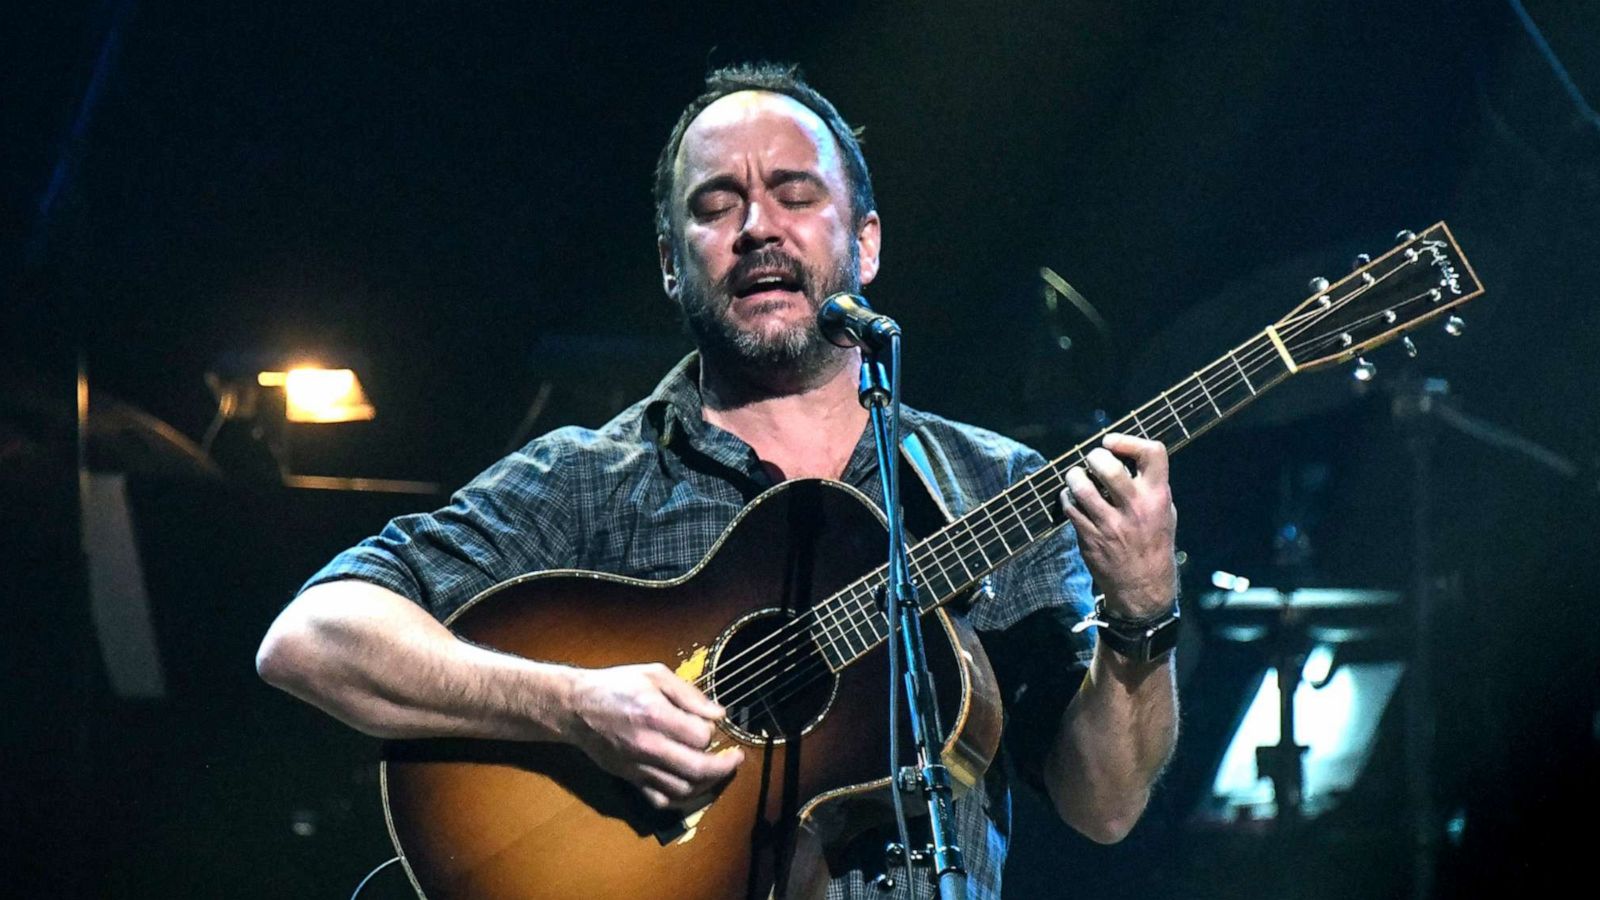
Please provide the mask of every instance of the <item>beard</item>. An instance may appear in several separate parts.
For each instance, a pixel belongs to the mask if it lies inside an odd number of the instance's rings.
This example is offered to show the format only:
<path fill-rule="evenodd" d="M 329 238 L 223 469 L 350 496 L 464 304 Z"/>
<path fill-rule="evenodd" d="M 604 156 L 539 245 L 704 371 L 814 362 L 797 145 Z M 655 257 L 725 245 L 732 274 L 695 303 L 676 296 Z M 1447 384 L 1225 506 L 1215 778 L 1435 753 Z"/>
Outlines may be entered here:
<path fill-rule="evenodd" d="M 679 301 L 684 326 L 703 356 L 716 366 L 753 375 L 786 376 L 807 383 L 824 372 L 846 351 L 830 343 L 821 333 L 814 315 L 828 296 L 841 291 L 859 292 L 859 250 L 852 240 L 847 256 L 825 271 L 812 270 L 779 249 L 767 246 L 740 258 L 730 270 L 713 285 L 684 272 Z M 787 279 L 798 285 L 813 315 L 775 332 L 741 329 L 728 314 L 735 299 L 732 285 L 759 268 L 784 270 Z"/>

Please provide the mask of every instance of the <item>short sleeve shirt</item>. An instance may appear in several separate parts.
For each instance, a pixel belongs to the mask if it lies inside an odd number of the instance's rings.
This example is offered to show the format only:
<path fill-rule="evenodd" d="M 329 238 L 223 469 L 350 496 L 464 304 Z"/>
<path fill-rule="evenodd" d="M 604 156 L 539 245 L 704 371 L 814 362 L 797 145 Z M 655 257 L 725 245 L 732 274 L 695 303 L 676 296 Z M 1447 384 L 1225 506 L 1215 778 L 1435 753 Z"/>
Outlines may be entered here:
<path fill-rule="evenodd" d="M 774 482 L 750 445 L 702 419 L 697 356 L 691 354 L 668 374 L 651 394 L 598 429 L 560 428 L 500 460 L 453 495 L 448 505 L 433 512 L 397 517 L 378 534 L 339 555 L 304 585 L 356 578 L 383 586 L 419 603 L 441 620 L 479 593 L 509 578 L 546 569 L 584 569 L 647 579 L 668 579 L 686 573 L 702 560 L 739 511 Z M 983 787 L 956 799 L 954 815 L 975 898 L 998 898 L 1011 827 L 1010 782 L 1017 777 L 1037 785 L 1044 752 L 1092 654 L 1092 637 L 1071 630 L 1091 610 L 1091 584 L 1070 525 L 1043 537 L 993 572 L 965 611 L 995 669 L 1007 715 L 1000 757 L 989 769 Z M 920 445 L 915 464 L 902 463 L 902 496 L 917 490 L 947 515 L 959 516 L 1045 464 L 1039 453 L 998 434 L 906 407 L 902 412 L 903 429 Z M 906 896 L 904 884 L 887 894 L 869 884 L 883 869 L 883 846 L 894 838 L 892 824 L 857 837 L 839 856 L 847 868 L 835 872 L 828 898 Z M 881 506 L 882 495 L 871 428 L 859 440 L 841 479 Z"/>

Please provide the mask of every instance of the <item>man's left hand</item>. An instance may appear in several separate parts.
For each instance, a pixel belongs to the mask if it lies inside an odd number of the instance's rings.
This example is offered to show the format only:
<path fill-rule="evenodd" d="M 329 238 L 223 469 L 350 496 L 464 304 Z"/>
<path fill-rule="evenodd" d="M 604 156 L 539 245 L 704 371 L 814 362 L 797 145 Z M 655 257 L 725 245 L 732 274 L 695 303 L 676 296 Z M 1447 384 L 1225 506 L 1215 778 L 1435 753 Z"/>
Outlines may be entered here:
<path fill-rule="evenodd" d="M 1066 474 L 1067 488 L 1060 497 L 1066 514 L 1077 530 L 1080 549 L 1098 589 L 1104 593 L 1106 613 L 1116 617 L 1135 619 L 1157 616 L 1170 609 L 1176 595 L 1175 535 L 1176 513 L 1168 483 L 1168 455 L 1162 443 L 1109 432 L 1100 446 L 1085 455 L 1091 475 L 1081 466 L 1072 467 Z"/>

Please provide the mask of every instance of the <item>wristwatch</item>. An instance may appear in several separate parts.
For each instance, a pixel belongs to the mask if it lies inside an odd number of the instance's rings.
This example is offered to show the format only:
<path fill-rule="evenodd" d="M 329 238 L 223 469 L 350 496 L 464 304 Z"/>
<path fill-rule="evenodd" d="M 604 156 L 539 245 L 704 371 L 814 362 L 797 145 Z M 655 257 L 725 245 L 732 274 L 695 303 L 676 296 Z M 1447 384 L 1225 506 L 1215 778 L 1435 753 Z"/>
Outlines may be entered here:
<path fill-rule="evenodd" d="M 1135 662 L 1146 663 L 1158 660 L 1175 648 L 1179 636 L 1180 614 L 1175 600 L 1170 611 L 1152 619 L 1136 620 L 1122 619 L 1105 614 L 1102 603 L 1098 601 L 1092 620 L 1098 627 L 1099 640 L 1123 657 Z"/>

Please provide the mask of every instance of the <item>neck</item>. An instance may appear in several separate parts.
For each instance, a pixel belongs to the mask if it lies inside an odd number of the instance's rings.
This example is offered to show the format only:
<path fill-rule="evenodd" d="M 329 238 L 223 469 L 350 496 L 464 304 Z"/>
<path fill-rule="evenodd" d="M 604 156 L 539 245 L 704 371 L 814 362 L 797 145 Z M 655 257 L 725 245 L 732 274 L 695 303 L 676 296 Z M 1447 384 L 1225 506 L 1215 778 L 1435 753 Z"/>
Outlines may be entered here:
<path fill-rule="evenodd" d="M 717 367 L 712 361 L 702 356 L 700 381 L 704 420 L 729 432 L 748 443 L 780 478 L 807 477 L 839 478 L 866 424 L 867 414 L 858 401 L 859 351 L 852 349 L 835 354 L 826 365 L 808 377 L 782 372 L 766 372 L 757 377 Z"/>

